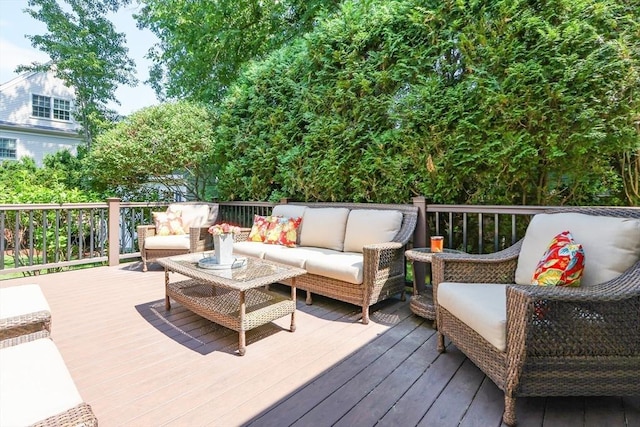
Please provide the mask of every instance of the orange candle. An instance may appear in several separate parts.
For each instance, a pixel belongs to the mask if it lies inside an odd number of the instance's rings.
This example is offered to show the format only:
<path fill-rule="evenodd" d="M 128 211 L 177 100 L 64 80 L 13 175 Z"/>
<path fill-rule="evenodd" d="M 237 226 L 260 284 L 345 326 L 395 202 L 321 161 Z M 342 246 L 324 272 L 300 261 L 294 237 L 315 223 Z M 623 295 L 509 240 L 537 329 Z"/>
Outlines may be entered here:
<path fill-rule="evenodd" d="M 431 236 L 431 252 L 442 252 L 443 250 L 443 244 L 444 240 L 443 236 Z"/>

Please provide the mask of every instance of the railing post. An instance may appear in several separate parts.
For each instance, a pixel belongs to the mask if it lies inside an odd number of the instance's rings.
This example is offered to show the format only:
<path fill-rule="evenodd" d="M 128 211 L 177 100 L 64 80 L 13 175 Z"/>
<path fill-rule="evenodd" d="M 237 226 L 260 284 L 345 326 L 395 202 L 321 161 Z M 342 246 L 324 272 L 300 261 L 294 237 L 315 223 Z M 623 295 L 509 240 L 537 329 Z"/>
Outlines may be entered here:
<path fill-rule="evenodd" d="M 413 247 L 427 247 L 427 232 L 426 209 L 426 199 L 422 196 L 417 196 L 412 199 L 413 205 L 418 207 L 418 215 L 417 222 L 413 237 Z M 415 282 L 419 288 L 419 291 L 424 291 L 424 288 L 426 273 L 425 263 L 417 262 L 419 263 L 414 263 L 414 271 L 413 271 Z"/>
<path fill-rule="evenodd" d="M 120 260 L 120 243 L 119 239 L 120 233 L 120 198 L 107 198 L 108 208 L 108 266 L 115 266 L 119 264 Z"/>

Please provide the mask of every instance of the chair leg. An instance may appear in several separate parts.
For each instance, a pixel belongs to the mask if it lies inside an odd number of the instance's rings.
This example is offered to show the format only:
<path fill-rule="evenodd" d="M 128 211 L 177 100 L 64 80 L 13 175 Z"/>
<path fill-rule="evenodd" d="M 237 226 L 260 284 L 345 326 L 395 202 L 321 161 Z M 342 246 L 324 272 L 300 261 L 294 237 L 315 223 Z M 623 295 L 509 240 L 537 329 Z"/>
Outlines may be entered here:
<path fill-rule="evenodd" d="M 146 258 L 142 258 L 143 267 L 142 270 L 143 272 L 147 272 L 148 270 Z"/>
<path fill-rule="evenodd" d="M 517 423 L 516 415 L 515 411 L 516 401 L 515 397 L 509 397 L 507 393 L 505 393 L 505 407 L 503 417 L 503 422 L 507 425 L 511 427 L 516 425 Z"/>
<path fill-rule="evenodd" d="M 307 291 L 306 294 L 306 299 L 305 301 L 306 305 L 312 305 L 313 301 L 312 300 L 312 295 L 310 291 Z"/>
<path fill-rule="evenodd" d="M 444 336 L 441 332 L 437 331 L 437 350 L 439 353 L 443 353 L 446 351 L 444 343 Z"/>
<path fill-rule="evenodd" d="M 366 325 L 369 324 L 369 319 L 370 321 L 369 314 L 369 307 L 367 306 L 362 308 L 362 324 Z"/>
<path fill-rule="evenodd" d="M 401 292 L 401 301 L 406 301 L 406 291 L 403 289 Z"/>

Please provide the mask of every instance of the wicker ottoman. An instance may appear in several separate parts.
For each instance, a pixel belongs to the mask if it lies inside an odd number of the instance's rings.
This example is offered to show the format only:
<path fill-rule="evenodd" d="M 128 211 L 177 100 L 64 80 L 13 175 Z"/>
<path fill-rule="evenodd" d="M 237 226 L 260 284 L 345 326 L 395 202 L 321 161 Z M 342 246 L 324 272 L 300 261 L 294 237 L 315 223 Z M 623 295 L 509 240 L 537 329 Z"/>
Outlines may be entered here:
<path fill-rule="evenodd" d="M 35 284 L 28 285 L 0 288 L 0 340 L 12 338 L 22 335 L 44 330 L 50 331 L 51 321 L 51 315 L 49 306 L 39 286 Z"/>

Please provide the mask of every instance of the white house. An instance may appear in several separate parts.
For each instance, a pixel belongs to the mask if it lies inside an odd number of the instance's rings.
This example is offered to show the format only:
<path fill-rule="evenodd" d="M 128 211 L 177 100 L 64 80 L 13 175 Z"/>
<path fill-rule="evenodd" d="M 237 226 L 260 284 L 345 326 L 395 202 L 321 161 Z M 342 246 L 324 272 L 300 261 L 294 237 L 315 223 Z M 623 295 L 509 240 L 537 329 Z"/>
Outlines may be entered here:
<path fill-rule="evenodd" d="M 75 154 L 78 146 L 82 141 L 79 133 L 80 125 L 73 119 L 74 99 L 74 90 L 68 87 L 51 72 L 26 73 L 0 85 L 0 161 L 10 159 L 16 160 L 25 157 L 32 157 L 37 165 L 41 166 L 45 155 L 66 149 Z"/>

